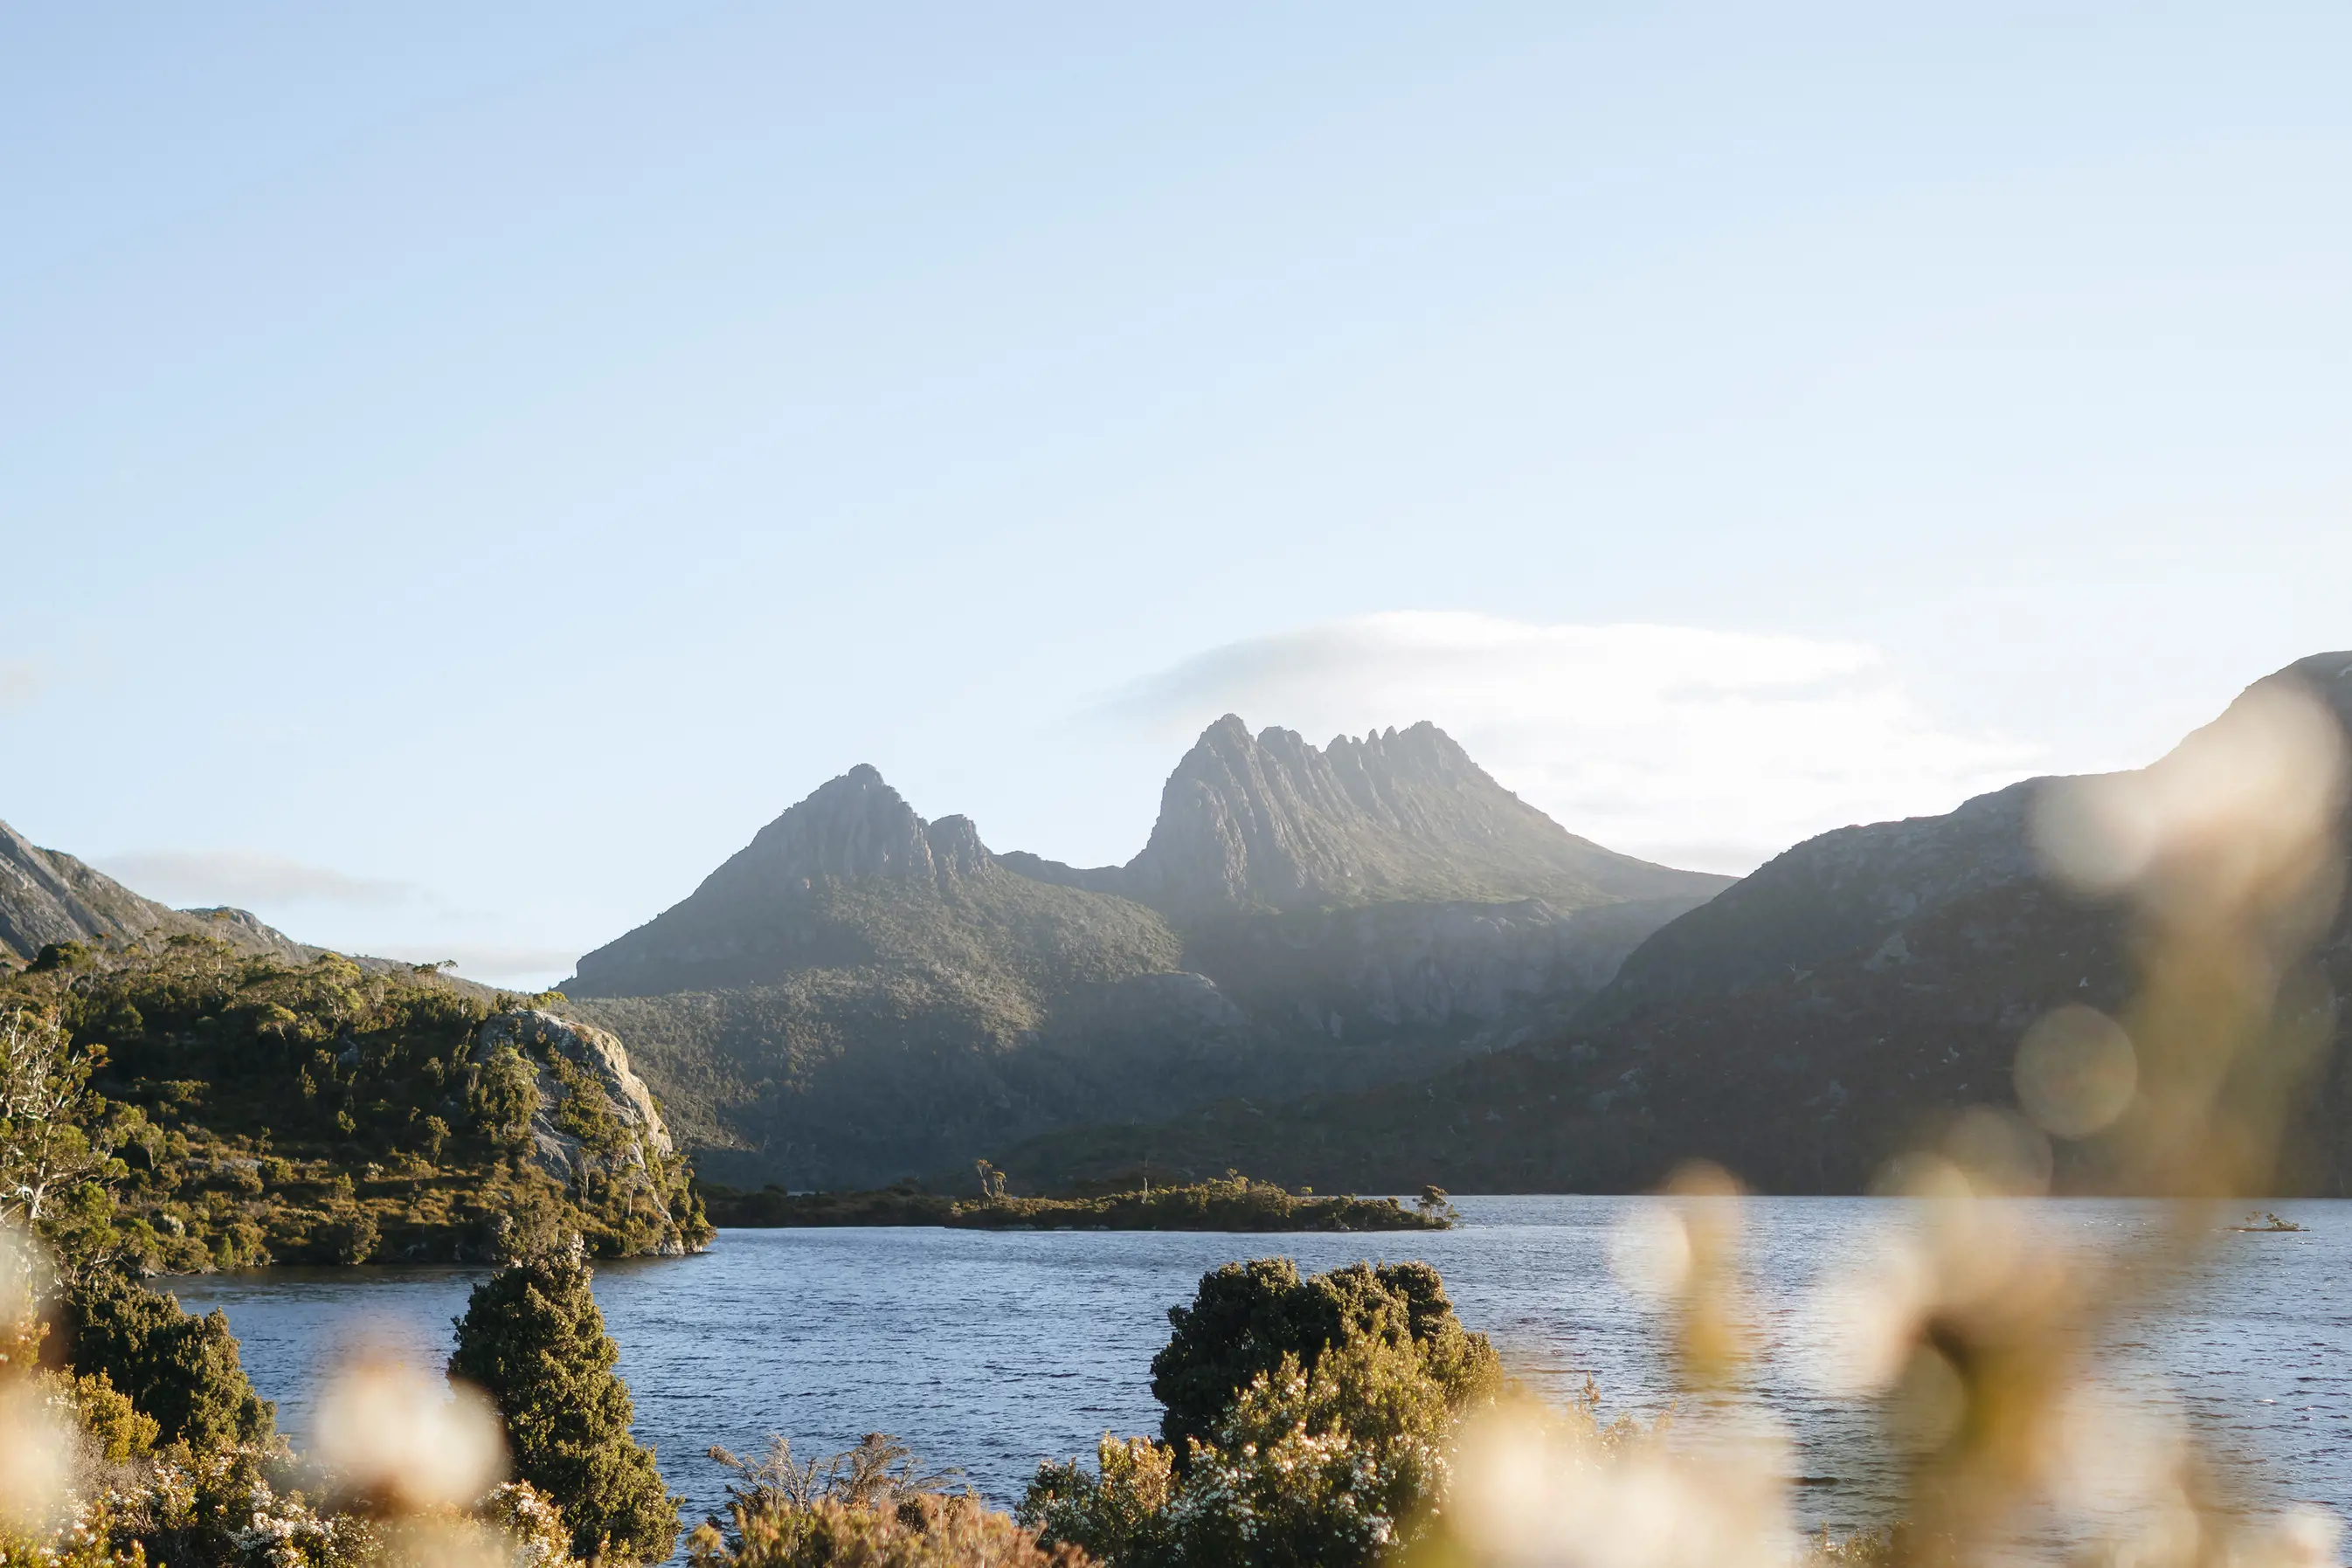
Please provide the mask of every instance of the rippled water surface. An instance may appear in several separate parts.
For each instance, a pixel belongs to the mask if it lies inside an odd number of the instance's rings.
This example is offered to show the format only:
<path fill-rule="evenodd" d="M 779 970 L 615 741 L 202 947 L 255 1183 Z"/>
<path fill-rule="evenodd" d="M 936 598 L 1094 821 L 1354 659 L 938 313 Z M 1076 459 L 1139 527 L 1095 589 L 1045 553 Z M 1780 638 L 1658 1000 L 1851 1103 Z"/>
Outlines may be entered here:
<path fill-rule="evenodd" d="M 1314 1270 L 1360 1259 L 1424 1259 L 1442 1270 L 1464 1322 L 1490 1335 L 1520 1377 L 1562 1396 L 1592 1377 L 1612 1409 L 1654 1413 L 1669 1400 L 1651 1312 L 1611 1275 L 1610 1238 L 1629 1211 L 1651 1198 L 1464 1197 L 1465 1224 L 1454 1232 L 1382 1236 L 975 1232 L 919 1228 L 725 1231 L 703 1257 L 604 1265 L 595 1290 L 636 1402 L 637 1428 L 697 1518 L 718 1505 L 723 1475 L 703 1454 L 714 1442 L 741 1452 L 782 1431 L 802 1453 L 832 1452 L 877 1429 L 900 1436 L 929 1461 L 961 1466 L 981 1491 L 1009 1505 L 1041 1459 L 1088 1453 L 1100 1433 L 1156 1430 L 1147 1364 L 1167 1336 L 1166 1307 L 1189 1300 L 1202 1272 L 1229 1260 L 1282 1253 Z M 2352 1202 L 2282 1204 L 2305 1232 L 2220 1237 L 2216 1270 L 2189 1281 L 2167 1319 L 2121 1328 L 2114 1353 L 2133 1397 L 2179 1400 L 2238 1468 L 2257 1501 L 2314 1501 L 2352 1520 Z M 1815 1393 L 1807 1374 L 1808 1293 L 1865 1261 L 1889 1231 L 1915 1222 L 1905 1205 L 1860 1199 L 1759 1199 L 1748 1202 L 1748 1261 L 1765 1337 L 1759 1391 L 1796 1436 L 1806 1523 L 1843 1528 L 1883 1521 L 1892 1505 L 1892 1477 L 1871 1461 L 1867 1409 Z M 254 1381 L 299 1440 L 314 1378 L 354 1334 L 396 1337 L 423 1361 L 444 1356 L 477 1270 L 271 1270 L 171 1281 L 190 1308 L 226 1308 Z M 2086 1200 L 2033 1205 L 2034 1218 L 2087 1252 L 2127 1245 L 2152 1225 L 2147 1206 Z"/>

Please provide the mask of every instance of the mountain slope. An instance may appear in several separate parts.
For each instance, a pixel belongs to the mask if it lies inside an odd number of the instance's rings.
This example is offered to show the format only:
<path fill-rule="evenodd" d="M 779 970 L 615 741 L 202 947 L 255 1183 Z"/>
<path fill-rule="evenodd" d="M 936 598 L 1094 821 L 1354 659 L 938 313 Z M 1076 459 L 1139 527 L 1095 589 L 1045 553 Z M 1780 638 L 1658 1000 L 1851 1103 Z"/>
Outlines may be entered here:
<path fill-rule="evenodd" d="M 1935 1122 L 1970 1103 L 2010 1104 L 2016 1043 L 2029 1025 L 2066 1002 L 2118 1010 L 2137 983 L 2126 913 L 2120 906 L 2073 894 L 2046 877 L 2032 843 L 2032 809 L 2046 779 L 1974 799 L 1948 815 L 1844 829 L 1796 846 L 1722 895 L 1666 925 L 1638 946 L 1565 1032 L 1412 1082 L 1271 1106 L 1229 1103 L 1176 1121 L 1045 1136 L 996 1157 L 1034 1183 L 1105 1174 L 1146 1156 L 1171 1174 L 1239 1166 L 1272 1178 L 1358 1190 L 1399 1190 L 1430 1180 L 1461 1190 L 1632 1190 L 1653 1185 L 1684 1157 L 1713 1157 L 1768 1190 L 1851 1192 Z M 2352 1192 L 2352 1040 L 2338 1012 L 2328 1069 L 2304 1102 L 2299 1153 L 2279 1179 L 2293 1191 Z M 2306 658 L 2273 675 L 2319 693 L 2352 734 L 2352 652 Z M 2315 959 L 2337 996 L 2352 994 L 2352 910 L 2340 909 Z M 2092 1174 L 2064 1162 L 2088 1156 L 2060 1149 L 2062 1181 Z"/>
<path fill-rule="evenodd" d="M 5 822 L 0 822 L 0 959 L 31 960 L 45 946 L 71 942 L 84 943 L 151 935 L 202 935 L 218 937 L 243 950 L 305 959 L 316 953 L 238 909 L 177 911 L 137 894 L 68 853 L 37 848 Z"/>
<path fill-rule="evenodd" d="M 1317 749 L 1277 729 L 1255 737 L 1233 718 L 1213 726 L 1175 769 L 1150 845 L 1129 867 L 1083 871 L 986 848 L 966 818 L 926 821 L 868 766 L 852 769 L 779 816 L 676 907 L 584 957 L 563 988 L 575 1013 L 620 1033 L 714 1176 L 807 1186 L 868 1185 L 960 1163 L 1005 1141 L 1084 1122 L 1145 1116 L 1231 1094 L 1271 1096 L 1376 1084 L 1559 1029 L 1648 932 L 1709 894 L 1726 880 L 1647 865 L 1578 840 L 1496 786 L 1444 733 L 1425 725 Z"/>
<path fill-rule="evenodd" d="M 566 994 L 583 997 L 636 996 L 736 988 L 777 981 L 802 971 L 887 966 L 954 970 L 1001 990 L 1016 1014 L 1051 991 L 1176 968 L 1181 944 L 1156 914 L 1117 897 L 1037 883 L 1006 869 L 981 842 L 969 819 L 952 816 L 927 825 L 872 767 L 860 765 L 782 814 L 683 901 L 653 921 L 583 957 Z"/>

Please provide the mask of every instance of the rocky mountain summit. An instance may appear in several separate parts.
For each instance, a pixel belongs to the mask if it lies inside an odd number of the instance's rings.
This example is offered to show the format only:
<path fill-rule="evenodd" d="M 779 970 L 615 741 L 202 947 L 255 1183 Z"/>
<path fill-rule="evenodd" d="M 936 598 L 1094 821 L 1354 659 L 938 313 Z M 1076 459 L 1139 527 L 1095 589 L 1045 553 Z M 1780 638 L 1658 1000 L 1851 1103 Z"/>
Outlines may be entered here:
<path fill-rule="evenodd" d="M 151 936 L 202 935 L 218 937 L 239 949 L 303 959 L 316 953 L 244 911 L 227 908 L 179 911 L 142 897 L 68 853 L 38 848 L 5 822 L 0 822 L 0 960 L 30 961 L 47 945 Z"/>
<path fill-rule="evenodd" d="M 1444 733 L 1427 723 L 1316 747 L 1279 728 L 1255 735 L 1231 716 L 1210 727 L 1173 770 L 1148 844 L 1127 866 L 1082 869 L 987 847 L 966 817 L 926 821 L 870 767 L 854 768 L 785 811 L 671 910 L 583 957 L 563 989 L 575 1014 L 623 1033 L 715 1171 L 803 1185 L 867 1185 L 963 1162 L 1007 1135 L 1234 1096 L 1376 1083 L 1556 1030 L 1645 935 L 1730 880 L 1651 865 L 1577 838 L 1502 789 Z"/>
<path fill-rule="evenodd" d="M 1519 1047 L 1474 1058 L 1421 1080 L 1271 1105 L 1229 1103 L 1154 1125 L 1049 1135 L 991 1157 L 1037 1182 L 1076 1179 L 1147 1156 L 1172 1175 L 1239 1166 L 1278 1179 L 1369 1191 L 1428 1179 L 1461 1191 L 1643 1190 L 1688 1157 L 1712 1158 L 1769 1191 L 1864 1191 L 1882 1164 L 1965 1106 L 2013 1104 L 2012 1062 L 2025 1030 L 2067 1003 L 2121 1012 L 2138 984 L 2132 924 L 2123 905 L 2061 884 L 2036 845 L 2038 803 L 2069 781 L 2043 779 L 1974 798 L 1948 814 L 1840 829 L 1803 842 L 1643 940 L 1564 1029 Z M 2326 1071 L 2300 1100 L 2301 1124 L 2279 1181 L 2286 1191 L 2352 1195 L 2352 1027 L 2336 1009 Z M 2281 682 L 2321 697 L 2352 738 L 2352 652 L 2305 658 L 2259 683 L 2241 703 Z M 2337 998 L 2352 993 L 2352 906 L 2345 906 L 2313 956 L 2317 975 Z M 2060 1147 L 2057 1178 L 2097 1183 L 2094 1152 Z M 2352 829 L 2340 851 L 2352 865 Z"/>
<path fill-rule="evenodd" d="M 1319 750 L 1294 731 L 1270 727 L 1253 737 L 1238 716 L 1227 715 L 1210 727 L 1180 762 L 1163 789 L 1160 815 L 1143 850 L 1125 866 L 1081 870 L 1018 852 L 1006 862 L 1035 879 L 1122 894 L 1182 921 L 1238 912 L 1297 910 L 1396 900 L 1504 902 L 1538 896 L 1567 909 L 1628 901 L 1707 897 L 1732 879 L 1663 867 L 1622 855 L 1568 832 L 1496 783 L 1446 733 L 1428 722 L 1352 738 L 1342 735 Z"/>
<path fill-rule="evenodd" d="M 813 970 L 854 970 L 879 966 L 956 969 L 1026 998 L 1033 1009 L 1040 991 L 1175 968 L 1181 944 L 1154 913 L 1108 895 L 1052 886 L 1018 875 L 984 847 L 970 820 L 956 815 L 928 823 L 869 766 L 861 766 L 823 786 L 770 823 L 684 900 L 646 925 L 583 956 L 564 992 L 574 997 L 642 996 L 777 983 Z"/>

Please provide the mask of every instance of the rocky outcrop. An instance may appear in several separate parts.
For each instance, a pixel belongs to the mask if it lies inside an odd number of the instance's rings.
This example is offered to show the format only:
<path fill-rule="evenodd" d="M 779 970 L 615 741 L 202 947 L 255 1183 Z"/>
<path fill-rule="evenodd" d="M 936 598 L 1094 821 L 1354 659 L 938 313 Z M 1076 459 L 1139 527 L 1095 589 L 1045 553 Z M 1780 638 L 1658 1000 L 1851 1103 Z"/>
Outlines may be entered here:
<path fill-rule="evenodd" d="M 48 945 L 150 936 L 199 935 L 218 937 L 243 950 L 305 960 L 318 952 L 271 928 L 248 913 L 235 909 L 176 910 L 141 896 L 68 853 L 37 847 L 5 822 L 0 822 L 0 956 L 28 960 Z"/>
<path fill-rule="evenodd" d="M 621 1207 L 640 1190 L 654 1207 L 667 1211 L 667 1187 L 675 1183 L 675 1146 L 652 1092 L 634 1070 L 620 1039 L 604 1030 L 536 1009 L 491 1014 L 478 1028 L 471 1055 L 484 1061 L 503 1049 L 516 1050 L 536 1071 L 537 1108 L 530 1126 L 533 1162 L 574 1195 L 599 1182 L 618 1186 Z M 668 1233 L 651 1249 L 657 1255 L 677 1255 L 688 1249 L 673 1221 L 665 1220 Z"/>

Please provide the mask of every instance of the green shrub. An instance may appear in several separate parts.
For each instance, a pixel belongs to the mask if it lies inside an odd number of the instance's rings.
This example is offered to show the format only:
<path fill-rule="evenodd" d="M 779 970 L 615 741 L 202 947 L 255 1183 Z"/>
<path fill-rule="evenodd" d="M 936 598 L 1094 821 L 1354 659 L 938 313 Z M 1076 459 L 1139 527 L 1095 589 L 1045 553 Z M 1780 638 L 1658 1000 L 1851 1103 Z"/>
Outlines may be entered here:
<path fill-rule="evenodd" d="M 1074 1545 L 1118 1568 L 1148 1568 L 1178 1563 L 1181 1554 L 1169 1510 L 1178 1487 L 1170 1448 L 1145 1437 L 1119 1438 L 1106 1434 L 1098 1445 L 1096 1471 L 1091 1475 L 1077 1462 L 1042 1464 L 1017 1512 L 1020 1521 L 1039 1532 L 1041 1540 Z"/>
<path fill-rule="evenodd" d="M 449 1372 L 488 1392 L 504 1418 L 516 1472 L 557 1505 L 570 1526 L 575 1555 L 637 1563 L 660 1562 L 671 1553 L 678 1531 L 677 1499 L 667 1495 L 653 1453 L 631 1437 L 632 1402 L 626 1386 L 612 1370 L 618 1355 L 592 1295 L 590 1271 L 574 1252 L 543 1251 L 503 1268 L 475 1288 L 458 1327 Z"/>
<path fill-rule="evenodd" d="M 105 1373 L 77 1375 L 68 1372 L 43 1373 L 53 1396 L 70 1408 L 99 1458 L 116 1465 L 144 1457 L 152 1450 L 160 1437 L 160 1422 L 137 1409 L 129 1397 L 115 1389 Z"/>
<path fill-rule="evenodd" d="M 1203 1277 L 1192 1305 L 1171 1310 L 1173 1336 L 1153 1364 L 1154 1391 L 1164 1406 L 1166 1442 L 1104 1437 L 1091 1475 L 1076 1462 L 1041 1467 L 1018 1514 L 1047 1543 L 1070 1543 L 1120 1568 L 1363 1568 L 1401 1544 L 1433 1506 L 1446 1480 L 1446 1457 L 1457 1419 L 1500 1391 L 1498 1363 L 1487 1341 L 1461 1328 L 1435 1271 L 1424 1264 L 1357 1265 L 1302 1280 L 1287 1259 L 1230 1265 Z"/>
<path fill-rule="evenodd" d="M 142 1413 L 157 1422 L 161 1442 L 183 1442 L 199 1451 L 265 1443 L 274 1432 L 274 1406 L 257 1397 L 241 1366 L 237 1345 L 221 1312 L 199 1318 L 184 1311 L 174 1298 L 152 1292 L 138 1282 L 112 1270 L 93 1270 L 76 1284 L 68 1296 L 68 1310 L 72 1330 L 68 1360 L 77 1374 L 103 1377 Z"/>
<path fill-rule="evenodd" d="M 513 1046 L 500 1046 L 476 1070 L 470 1090 L 470 1105 L 477 1130 L 501 1148 L 520 1149 L 529 1143 L 531 1120 L 541 1108 L 536 1070 Z"/>
<path fill-rule="evenodd" d="M 933 1495 L 914 1498 L 888 1510 L 867 1509 L 824 1499 L 755 1526 L 749 1535 L 730 1542 L 713 1524 L 699 1526 L 688 1540 L 688 1568 L 1084 1568 L 1088 1559 L 1074 1546 L 1041 1547 L 1034 1533 L 971 1497 Z"/>
<path fill-rule="evenodd" d="M 1499 1384 L 1499 1363 L 1485 1336 L 1465 1332 L 1455 1317 L 1437 1270 L 1422 1262 L 1373 1267 L 1363 1262 L 1302 1280 L 1291 1260 L 1276 1258 L 1227 1265 L 1203 1277 L 1192 1306 L 1170 1308 L 1172 1338 L 1152 1361 L 1152 1393 L 1163 1406 L 1162 1437 L 1185 1463 L 1188 1441 L 1207 1438 L 1244 1389 L 1292 1355 L 1308 1372 L 1330 1346 L 1368 1335 L 1411 1343 L 1437 1383 L 1455 1405 Z"/>

